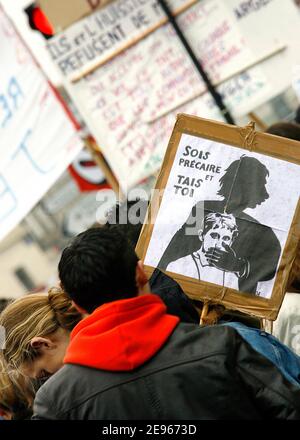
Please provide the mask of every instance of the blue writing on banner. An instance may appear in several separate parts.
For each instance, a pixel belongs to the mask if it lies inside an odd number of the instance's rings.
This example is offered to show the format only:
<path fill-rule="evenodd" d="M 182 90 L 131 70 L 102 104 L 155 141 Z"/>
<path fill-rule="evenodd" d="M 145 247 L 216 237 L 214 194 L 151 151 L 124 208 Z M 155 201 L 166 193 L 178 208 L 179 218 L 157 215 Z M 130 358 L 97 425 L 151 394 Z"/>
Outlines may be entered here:
<path fill-rule="evenodd" d="M 28 129 L 22 141 L 19 145 L 17 149 L 14 153 L 11 159 L 14 160 L 22 151 L 32 166 L 38 173 L 42 174 L 46 174 L 50 172 L 54 167 L 54 165 L 48 169 L 46 170 L 39 166 L 39 165 L 33 157 L 29 149 L 29 140 L 32 135 L 32 130 Z"/>
<path fill-rule="evenodd" d="M 2 221 L 6 218 L 16 209 L 17 205 L 17 200 L 15 195 L 3 175 L 0 175 L 0 221 Z"/>
<path fill-rule="evenodd" d="M 0 120 L 1 128 L 5 128 L 6 125 L 13 116 L 14 112 L 19 108 L 24 98 L 24 96 L 20 85 L 15 77 L 12 77 L 8 84 L 7 89 L 5 94 L 0 94 Z"/>

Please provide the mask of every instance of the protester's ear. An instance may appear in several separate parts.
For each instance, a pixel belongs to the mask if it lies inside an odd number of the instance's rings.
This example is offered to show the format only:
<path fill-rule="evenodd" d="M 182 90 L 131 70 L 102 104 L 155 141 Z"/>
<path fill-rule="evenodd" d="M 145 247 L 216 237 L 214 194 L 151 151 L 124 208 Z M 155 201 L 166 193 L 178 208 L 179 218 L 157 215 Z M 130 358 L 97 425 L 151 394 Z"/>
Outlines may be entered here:
<path fill-rule="evenodd" d="M 140 259 L 140 261 L 138 261 L 136 268 L 136 283 L 138 288 L 141 289 L 148 283 L 148 278 L 145 272 L 143 263 Z"/>
<path fill-rule="evenodd" d="M 48 338 L 40 337 L 35 337 L 31 339 L 30 344 L 33 349 L 38 350 L 41 352 L 45 352 L 44 351 L 50 350 L 56 347 L 56 344 L 53 342 Z"/>

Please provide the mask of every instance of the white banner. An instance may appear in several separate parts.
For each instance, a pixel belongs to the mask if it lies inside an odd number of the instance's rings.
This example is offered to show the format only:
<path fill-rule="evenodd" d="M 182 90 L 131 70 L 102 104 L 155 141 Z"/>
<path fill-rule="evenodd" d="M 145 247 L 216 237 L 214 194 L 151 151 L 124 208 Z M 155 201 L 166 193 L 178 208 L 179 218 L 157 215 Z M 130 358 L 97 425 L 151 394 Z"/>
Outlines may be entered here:
<path fill-rule="evenodd" d="M 55 93 L 38 67 L 8 18 L 0 6 L 0 57 L 1 61 L 0 80 L 0 240 L 13 229 L 40 199 L 71 162 L 81 149 L 83 145 L 73 124 Z"/>
<path fill-rule="evenodd" d="M 68 90 L 105 155 L 124 190 L 158 170 L 177 114 L 181 111 L 211 119 L 219 120 L 223 118 L 210 95 L 205 92 L 205 86 L 170 24 L 153 31 L 165 17 L 156 0 L 116 0 L 114 3 L 79 22 L 49 42 L 49 48 L 55 62 L 65 74 Z M 179 25 L 205 70 L 224 98 L 225 103 L 235 117 L 244 116 L 291 85 L 292 59 L 299 60 L 299 39 L 290 37 L 299 26 L 299 15 L 292 0 L 287 1 L 284 9 L 278 0 L 265 0 L 250 2 L 239 0 L 200 0 L 177 17 Z M 168 0 L 172 10 L 177 11 L 191 4 L 186 0 Z M 73 84 L 69 82 L 100 62 L 105 62 L 102 66 Z M 121 53 L 121 49 L 133 42 L 137 42 Z M 149 36 L 138 40 L 153 29 Z M 285 33 L 280 32 L 281 26 L 285 27 Z M 269 19 L 272 26 L 265 26 Z M 281 24 L 281 17 L 285 18 Z"/>
<path fill-rule="evenodd" d="M 124 191 L 158 170 L 176 119 L 176 114 L 182 112 L 222 121 L 222 116 L 211 97 L 205 90 L 204 84 L 189 58 L 177 40 L 170 26 L 165 26 L 157 31 L 75 84 L 68 84 L 69 92 L 76 103 L 111 167 Z M 264 99 L 269 88 L 267 80 L 259 68 L 255 67 L 222 83 L 219 89 L 235 115 L 243 115 Z"/>
<path fill-rule="evenodd" d="M 52 58 L 62 73 L 68 77 L 76 75 L 100 62 L 104 61 L 129 45 L 137 41 L 143 36 L 151 32 L 163 23 L 167 21 L 166 16 L 156 0 L 117 0 L 112 3 L 81 20 L 77 22 L 62 32 L 55 36 L 48 42 L 47 46 Z M 169 0 L 170 6 L 173 12 L 181 11 L 198 0 Z"/>
<path fill-rule="evenodd" d="M 86 72 L 106 62 L 168 21 L 157 0 L 117 0 L 107 6 L 79 21 L 47 42 L 47 47 L 53 60 L 63 74 L 70 80 L 76 79 Z M 178 17 L 178 23 L 194 51 L 201 61 L 206 71 L 214 82 L 219 82 L 256 63 L 261 59 L 267 56 L 273 51 L 280 47 L 280 42 L 269 42 L 258 52 L 250 50 L 245 44 L 243 34 L 232 11 L 225 3 L 218 0 L 169 0 L 169 6 L 173 13 L 178 13 L 188 9 Z"/>

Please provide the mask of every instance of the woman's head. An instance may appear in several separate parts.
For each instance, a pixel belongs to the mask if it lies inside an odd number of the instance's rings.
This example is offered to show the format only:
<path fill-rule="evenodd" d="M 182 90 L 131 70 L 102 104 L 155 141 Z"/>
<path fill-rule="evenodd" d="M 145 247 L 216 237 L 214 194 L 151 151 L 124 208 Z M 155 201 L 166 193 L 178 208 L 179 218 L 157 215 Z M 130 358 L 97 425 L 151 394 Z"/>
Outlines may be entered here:
<path fill-rule="evenodd" d="M 0 416 L 7 420 L 12 419 L 13 415 L 13 408 L 15 404 L 15 394 L 12 383 L 7 373 L 4 369 L 0 367 L 1 368 L 0 373 Z M 1 367 L 1 362 L 0 365 Z"/>
<path fill-rule="evenodd" d="M 63 360 L 69 341 L 70 332 L 81 319 L 79 312 L 74 308 L 70 299 L 60 289 L 51 289 L 48 294 L 31 294 L 18 299 L 9 305 L 0 315 L 0 325 L 4 327 L 6 335 L 5 348 L 3 352 L 4 359 L 9 368 L 16 370 L 25 375 L 34 378 L 43 378 L 55 373 L 63 364 Z"/>
<path fill-rule="evenodd" d="M 35 392 L 33 384 L 29 379 L 21 375 L 11 373 L 11 374 L 8 373 L 2 360 L 0 358 L 0 416 L 8 420 L 14 419 L 15 420 L 30 418 L 32 414 L 32 409 Z"/>

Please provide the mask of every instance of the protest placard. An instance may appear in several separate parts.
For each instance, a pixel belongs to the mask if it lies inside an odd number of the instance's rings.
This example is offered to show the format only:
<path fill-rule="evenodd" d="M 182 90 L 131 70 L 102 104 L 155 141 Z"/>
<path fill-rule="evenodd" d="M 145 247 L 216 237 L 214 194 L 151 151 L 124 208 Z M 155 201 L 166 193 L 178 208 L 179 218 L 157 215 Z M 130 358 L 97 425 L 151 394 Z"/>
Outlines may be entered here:
<path fill-rule="evenodd" d="M 149 275 L 155 267 L 166 271 L 180 283 L 184 290 L 192 298 L 223 305 L 227 308 L 237 310 L 263 318 L 275 320 L 282 301 L 300 236 L 300 152 L 298 142 L 256 132 L 252 126 L 241 128 L 185 115 L 180 115 L 173 131 L 149 209 L 147 218 L 136 250 L 144 262 Z"/>
<path fill-rule="evenodd" d="M 117 0 L 82 20 L 55 36 L 48 42 L 47 47 L 53 60 L 63 74 L 71 80 L 78 78 L 107 61 L 152 32 L 167 22 L 167 18 L 161 8 L 157 1 L 149 0 Z M 198 0 L 171 0 L 171 10 L 175 13 L 180 13 Z"/>

